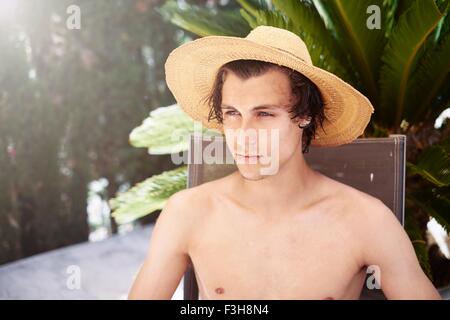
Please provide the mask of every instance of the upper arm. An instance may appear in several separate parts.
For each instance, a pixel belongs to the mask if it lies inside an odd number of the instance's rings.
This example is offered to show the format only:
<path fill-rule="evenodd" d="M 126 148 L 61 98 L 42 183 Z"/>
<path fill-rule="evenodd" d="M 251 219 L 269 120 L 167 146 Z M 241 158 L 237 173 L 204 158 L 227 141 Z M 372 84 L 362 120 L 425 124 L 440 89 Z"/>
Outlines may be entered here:
<path fill-rule="evenodd" d="M 161 212 L 154 226 L 150 240 L 148 252 L 144 262 L 140 269 L 131 289 L 128 298 L 131 299 L 171 299 L 184 273 L 189 262 L 188 248 L 189 230 L 189 219 L 187 218 L 188 212 L 186 204 L 186 189 L 171 196 Z"/>
<path fill-rule="evenodd" d="M 380 284 L 384 294 L 387 299 L 441 299 L 440 295 L 423 271 L 419 263 L 412 244 L 408 236 L 403 227 L 393 213 L 382 201 L 375 199 L 366 207 L 370 208 L 364 216 L 364 226 L 361 233 L 363 248 L 362 248 L 364 262 L 366 266 L 376 266 L 380 273 Z"/>

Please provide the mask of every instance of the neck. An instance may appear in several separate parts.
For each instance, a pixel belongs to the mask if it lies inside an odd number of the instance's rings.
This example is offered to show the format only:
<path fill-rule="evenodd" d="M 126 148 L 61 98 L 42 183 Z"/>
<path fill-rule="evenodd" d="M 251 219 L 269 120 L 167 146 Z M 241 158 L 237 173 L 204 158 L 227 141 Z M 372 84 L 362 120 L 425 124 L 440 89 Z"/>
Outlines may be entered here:
<path fill-rule="evenodd" d="M 289 204 L 296 208 L 306 207 L 312 200 L 314 195 L 318 192 L 318 183 L 319 174 L 308 166 L 304 158 L 303 154 L 300 149 L 285 163 L 279 169 L 278 174 L 265 176 L 261 179 L 257 180 L 250 180 L 243 178 L 237 171 L 238 178 L 234 190 L 248 207 L 256 210 L 262 214 L 270 216 L 280 216 L 280 207 L 285 212 L 289 212 Z"/>

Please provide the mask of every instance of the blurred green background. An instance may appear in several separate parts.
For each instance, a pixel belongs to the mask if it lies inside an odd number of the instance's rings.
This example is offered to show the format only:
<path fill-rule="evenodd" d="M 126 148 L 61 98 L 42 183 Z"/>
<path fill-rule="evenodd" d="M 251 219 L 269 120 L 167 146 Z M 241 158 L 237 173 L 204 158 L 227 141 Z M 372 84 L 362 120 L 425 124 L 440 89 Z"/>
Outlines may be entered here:
<path fill-rule="evenodd" d="M 91 231 L 100 230 L 99 237 L 109 234 L 117 232 L 117 226 L 100 200 L 110 199 L 120 188 L 125 188 L 151 175 L 173 167 L 169 157 L 148 156 L 145 150 L 130 147 L 128 136 L 132 129 L 141 123 L 151 109 L 172 103 L 173 99 L 165 84 L 164 75 L 164 62 L 168 54 L 185 36 L 184 32 L 163 20 L 154 10 L 159 1 L 131 1 L 125 0 L 75 1 L 69 0 L 21 1 L 1 0 L 0 5 L 0 190 L 0 264 L 9 261 L 44 251 L 87 240 Z M 81 29 L 67 29 L 66 21 L 70 15 L 66 10 L 72 4 L 78 5 L 81 13 Z M 93 213 L 89 221 L 87 211 L 89 199 Z M 13 8 L 17 15 L 11 15 Z"/>

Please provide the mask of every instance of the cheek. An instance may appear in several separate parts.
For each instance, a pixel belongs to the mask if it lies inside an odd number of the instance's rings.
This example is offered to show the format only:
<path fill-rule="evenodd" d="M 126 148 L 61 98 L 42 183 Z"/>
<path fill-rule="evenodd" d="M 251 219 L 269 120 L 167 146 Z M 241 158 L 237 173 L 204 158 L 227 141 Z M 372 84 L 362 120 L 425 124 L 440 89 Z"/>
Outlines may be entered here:
<path fill-rule="evenodd" d="M 273 153 L 278 153 L 279 159 L 283 159 L 289 157 L 293 153 L 294 153 L 300 142 L 301 141 L 300 132 L 296 127 L 291 128 L 286 126 L 282 129 L 276 128 L 272 130 L 267 131 L 267 135 L 261 135 L 259 141 L 258 139 L 259 150 L 268 155 L 273 155 Z"/>
<path fill-rule="evenodd" d="M 238 134 L 235 132 L 237 132 L 234 128 L 226 127 L 224 125 L 224 129 L 225 141 L 228 148 L 232 153 L 234 153 L 239 150 L 238 149 L 239 144 L 238 143 Z"/>
<path fill-rule="evenodd" d="M 223 128 L 234 129 L 236 129 L 240 127 L 240 117 L 236 116 L 223 115 Z"/>
<path fill-rule="evenodd" d="M 301 140 L 300 131 L 295 128 L 286 128 L 279 131 L 278 148 L 280 156 L 280 159 L 290 156 L 295 150 L 299 144 Z M 271 149 L 275 151 L 277 146 L 276 147 Z"/>
<path fill-rule="evenodd" d="M 236 148 L 236 144 L 235 146 L 234 142 L 232 143 L 231 139 L 226 133 L 225 136 L 225 142 L 228 149 L 229 149 L 231 153 L 233 153 L 237 150 L 235 150 Z"/>
<path fill-rule="evenodd" d="M 301 132 L 299 128 L 286 116 L 279 119 L 280 120 L 274 123 L 273 129 L 277 131 L 279 136 L 279 140 L 280 146 L 295 144 L 300 140 L 300 136 Z"/>
<path fill-rule="evenodd" d="M 299 143 L 301 139 L 301 131 L 297 128 L 293 127 L 295 128 L 290 128 L 286 129 L 281 132 L 280 133 L 280 141 L 281 145 L 291 145 L 295 144 L 295 145 Z"/>

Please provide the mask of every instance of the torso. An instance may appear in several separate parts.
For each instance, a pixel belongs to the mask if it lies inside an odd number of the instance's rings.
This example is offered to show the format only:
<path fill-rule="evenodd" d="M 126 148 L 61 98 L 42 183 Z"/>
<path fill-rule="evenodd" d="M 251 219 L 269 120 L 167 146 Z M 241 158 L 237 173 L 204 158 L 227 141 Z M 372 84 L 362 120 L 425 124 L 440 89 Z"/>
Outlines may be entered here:
<path fill-rule="evenodd" d="M 329 193 L 307 208 L 291 214 L 280 215 L 270 221 L 251 211 L 243 208 L 233 199 L 212 190 L 220 190 L 220 184 L 228 183 L 226 178 L 200 186 L 207 200 L 203 201 L 203 210 L 200 210 L 189 244 L 189 254 L 195 270 L 199 291 L 200 299 L 359 299 L 366 275 L 366 270 L 360 260 L 360 246 L 352 230 L 357 227 L 354 217 L 361 208 L 358 203 L 362 195 L 354 189 L 327 178 Z"/>

